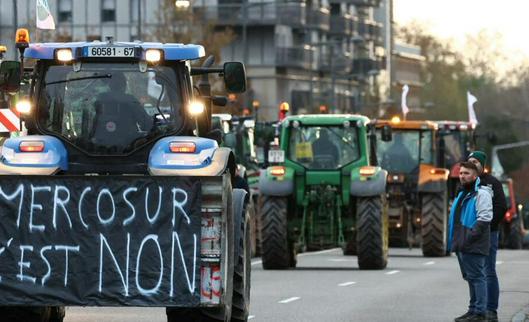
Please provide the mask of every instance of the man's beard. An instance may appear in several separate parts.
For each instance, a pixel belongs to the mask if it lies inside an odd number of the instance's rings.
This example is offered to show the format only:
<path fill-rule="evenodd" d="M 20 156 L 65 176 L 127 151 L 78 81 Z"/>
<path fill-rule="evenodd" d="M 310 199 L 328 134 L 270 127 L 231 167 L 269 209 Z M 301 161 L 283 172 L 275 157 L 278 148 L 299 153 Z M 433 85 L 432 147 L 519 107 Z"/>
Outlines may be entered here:
<path fill-rule="evenodd" d="M 468 190 L 473 188 L 473 186 L 475 182 L 475 180 L 473 180 L 473 181 L 465 183 L 462 184 L 463 187 Z"/>

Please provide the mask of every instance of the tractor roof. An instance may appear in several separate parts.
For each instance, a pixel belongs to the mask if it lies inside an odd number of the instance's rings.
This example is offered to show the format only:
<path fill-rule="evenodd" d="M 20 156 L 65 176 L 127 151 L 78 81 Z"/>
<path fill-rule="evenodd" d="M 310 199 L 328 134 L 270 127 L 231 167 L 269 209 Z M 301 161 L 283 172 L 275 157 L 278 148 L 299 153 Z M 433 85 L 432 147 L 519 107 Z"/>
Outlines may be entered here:
<path fill-rule="evenodd" d="M 314 125 L 336 125 L 341 124 L 345 121 L 349 121 L 356 122 L 361 121 L 365 125 L 369 123 L 370 119 L 367 117 L 362 115 L 356 114 L 310 114 L 308 115 L 298 115 L 290 116 L 286 117 L 284 121 L 293 121 L 297 120 L 303 124 Z"/>
<path fill-rule="evenodd" d="M 31 43 L 24 53 L 25 58 L 44 59 L 55 59 L 55 50 L 60 49 L 70 48 L 75 58 L 86 56 L 87 48 L 94 47 L 129 47 L 139 48 L 144 52 L 148 49 L 159 49 L 163 50 L 163 56 L 164 60 L 193 60 L 201 58 L 206 54 L 204 48 L 202 45 L 171 43 L 141 42 L 105 42 L 95 41 L 91 42 L 78 42 L 56 43 Z"/>
<path fill-rule="evenodd" d="M 423 120 L 401 120 L 397 122 L 390 120 L 376 120 L 376 127 L 380 127 L 384 125 L 389 125 L 393 128 L 397 129 L 410 130 L 421 130 L 428 129 L 435 130 L 438 128 L 436 123 L 431 121 Z"/>

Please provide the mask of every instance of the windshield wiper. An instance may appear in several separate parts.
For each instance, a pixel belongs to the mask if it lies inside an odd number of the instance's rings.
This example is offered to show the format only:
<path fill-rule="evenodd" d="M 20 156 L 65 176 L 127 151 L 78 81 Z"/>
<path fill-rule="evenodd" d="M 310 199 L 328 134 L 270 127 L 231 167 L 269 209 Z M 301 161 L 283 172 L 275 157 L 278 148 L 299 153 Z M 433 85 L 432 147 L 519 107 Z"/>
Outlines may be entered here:
<path fill-rule="evenodd" d="M 75 81 L 91 79 L 99 79 L 106 78 L 110 78 L 113 76 L 110 74 L 107 74 L 103 75 L 97 75 L 84 77 L 68 79 L 61 80 L 57 81 L 49 82 L 45 83 L 45 85 L 49 85 L 63 83 Z"/>

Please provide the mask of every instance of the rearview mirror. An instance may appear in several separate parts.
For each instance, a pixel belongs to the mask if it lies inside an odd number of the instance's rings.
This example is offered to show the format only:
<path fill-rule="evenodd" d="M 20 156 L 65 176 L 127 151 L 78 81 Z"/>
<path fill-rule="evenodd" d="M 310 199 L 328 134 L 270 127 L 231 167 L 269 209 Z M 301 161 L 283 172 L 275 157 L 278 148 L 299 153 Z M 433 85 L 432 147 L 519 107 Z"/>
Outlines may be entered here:
<path fill-rule="evenodd" d="M 0 90 L 6 92 L 17 92 L 20 88 L 21 77 L 20 62 L 16 61 L 3 61 L 0 65 Z"/>
<path fill-rule="evenodd" d="M 239 62 L 226 62 L 223 68 L 224 80 L 226 91 L 230 93 L 243 93 L 246 89 L 246 80 L 245 69 L 243 64 Z"/>
<path fill-rule="evenodd" d="M 382 141 L 387 142 L 392 141 L 392 130 L 391 126 L 387 125 L 384 125 L 381 130 L 381 137 Z"/>

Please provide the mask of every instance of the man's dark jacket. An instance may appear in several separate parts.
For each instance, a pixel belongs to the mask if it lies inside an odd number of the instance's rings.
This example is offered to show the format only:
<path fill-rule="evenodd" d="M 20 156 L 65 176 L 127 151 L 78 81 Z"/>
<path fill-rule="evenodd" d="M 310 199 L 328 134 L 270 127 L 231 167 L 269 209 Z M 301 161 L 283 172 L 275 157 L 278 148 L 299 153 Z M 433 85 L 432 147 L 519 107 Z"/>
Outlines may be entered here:
<path fill-rule="evenodd" d="M 507 210 L 507 205 L 505 196 L 501 182 L 492 175 L 487 173 L 483 173 L 480 177 L 480 183 L 481 185 L 490 187 L 493 191 L 493 200 L 492 198 L 493 206 L 493 218 L 490 225 L 490 231 L 498 231 L 498 225 L 503 219 Z"/>

